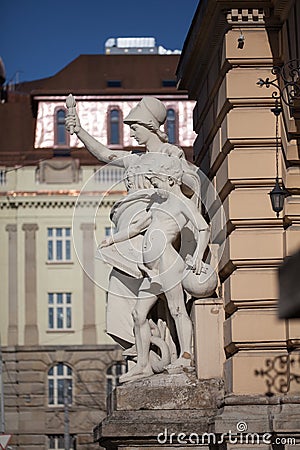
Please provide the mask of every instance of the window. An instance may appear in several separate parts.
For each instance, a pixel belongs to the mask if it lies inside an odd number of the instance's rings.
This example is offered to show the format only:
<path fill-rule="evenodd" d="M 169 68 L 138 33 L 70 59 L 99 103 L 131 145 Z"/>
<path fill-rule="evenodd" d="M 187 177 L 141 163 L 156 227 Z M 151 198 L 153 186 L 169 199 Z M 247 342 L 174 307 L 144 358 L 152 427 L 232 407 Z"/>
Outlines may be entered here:
<path fill-rule="evenodd" d="M 176 87 L 177 85 L 177 81 L 175 80 L 170 79 L 166 80 L 162 80 L 162 86 L 165 87 Z"/>
<path fill-rule="evenodd" d="M 48 449 L 63 450 L 65 450 L 65 444 L 64 435 L 62 434 L 58 434 L 56 435 L 49 435 L 48 438 Z M 70 440 L 69 444 L 70 444 L 69 450 L 75 450 L 76 446 L 76 441 L 75 436 L 70 435 Z"/>
<path fill-rule="evenodd" d="M 112 392 L 115 387 L 119 385 L 119 380 L 120 376 L 126 372 L 126 364 L 123 362 L 116 362 L 108 368 L 106 373 L 107 387 L 107 395 L 108 395 Z"/>
<path fill-rule="evenodd" d="M 6 170 L 1 169 L 0 172 L 0 185 L 5 185 L 6 183 Z"/>
<path fill-rule="evenodd" d="M 64 109 L 57 109 L 55 113 L 55 145 L 60 146 L 66 146 L 68 143 L 68 138 L 65 126 L 65 122 L 66 112 Z"/>
<path fill-rule="evenodd" d="M 67 330 L 72 328 L 72 304 L 71 293 L 48 293 L 48 328 L 51 330 Z"/>
<path fill-rule="evenodd" d="M 59 363 L 54 366 L 48 371 L 48 405 L 55 406 L 64 405 L 65 397 L 67 400 L 69 405 L 72 404 L 73 381 L 72 378 L 72 369 L 68 366 L 62 363 Z"/>
<path fill-rule="evenodd" d="M 69 227 L 64 228 L 47 228 L 48 242 L 48 261 L 58 262 L 71 261 L 71 228 Z"/>
<path fill-rule="evenodd" d="M 122 121 L 121 112 L 119 108 L 115 108 L 110 109 L 108 115 L 108 143 L 111 145 L 120 145 L 121 143 L 121 131 L 122 131 L 121 127 Z"/>
<path fill-rule="evenodd" d="M 107 87 L 121 87 L 122 85 L 122 84 L 121 80 L 107 80 Z"/>
<path fill-rule="evenodd" d="M 172 144 L 176 143 L 177 138 L 176 133 L 176 114 L 174 109 L 173 108 L 169 108 L 167 111 L 166 126 L 166 132 L 168 136 L 168 141 Z"/>

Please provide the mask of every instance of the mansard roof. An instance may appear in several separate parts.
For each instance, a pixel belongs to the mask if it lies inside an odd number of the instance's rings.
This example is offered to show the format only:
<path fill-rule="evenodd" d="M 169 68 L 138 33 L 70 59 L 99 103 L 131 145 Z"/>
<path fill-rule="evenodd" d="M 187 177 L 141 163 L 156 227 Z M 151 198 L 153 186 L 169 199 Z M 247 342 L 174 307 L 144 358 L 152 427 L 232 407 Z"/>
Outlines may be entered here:
<path fill-rule="evenodd" d="M 169 94 L 173 96 L 186 94 L 185 90 L 179 92 L 174 84 L 176 69 L 180 55 L 125 55 L 81 55 L 52 77 L 20 83 L 7 93 L 7 101 L 0 104 L 0 121 L 1 125 L 0 142 L 0 165 L 10 166 L 21 165 L 35 165 L 42 159 L 53 157 L 53 149 L 34 149 L 34 139 L 37 105 L 36 96 L 66 95 L 71 92 L 75 95 L 106 95 L 110 96 L 119 95 L 158 95 Z M 80 159 L 81 164 L 98 164 L 97 160 L 86 151 L 77 149 L 73 156 Z M 108 81 L 121 81 L 121 87 L 112 87 Z"/>
<path fill-rule="evenodd" d="M 178 92 L 176 86 L 164 85 L 163 81 L 176 81 L 175 71 L 179 60 L 179 55 L 104 55 L 81 55 L 55 75 L 51 77 L 30 82 L 23 83 L 18 87 L 24 92 L 30 92 L 34 94 L 46 93 L 51 94 L 64 94 L 71 91 L 75 94 L 132 94 L 156 94 L 163 93 L 182 94 L 183 92 Z M 112 87 L 108 86 L 108 81 L 121 81 L 121 87 Z"/>

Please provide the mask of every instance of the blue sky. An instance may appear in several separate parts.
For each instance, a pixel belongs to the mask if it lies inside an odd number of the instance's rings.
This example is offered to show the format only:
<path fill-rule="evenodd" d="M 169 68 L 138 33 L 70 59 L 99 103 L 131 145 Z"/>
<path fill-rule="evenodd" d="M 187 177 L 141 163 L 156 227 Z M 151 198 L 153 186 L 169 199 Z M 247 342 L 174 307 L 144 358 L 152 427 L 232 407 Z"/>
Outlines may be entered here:
<path fill-rule="evenodd" d="M 169 49 L 181 49 L 185 39 L 199 0 L 25 0 L 1 0 L 0 53 L 6 69 L 6 75 L 7 81 L 14 78 L 17 74 L 19 81 L 27 81 L 52 76 L 81 54 L 99 54 L 104 53 L 104 43 L 110 37 L 155 37 L 157 44 Z"/>

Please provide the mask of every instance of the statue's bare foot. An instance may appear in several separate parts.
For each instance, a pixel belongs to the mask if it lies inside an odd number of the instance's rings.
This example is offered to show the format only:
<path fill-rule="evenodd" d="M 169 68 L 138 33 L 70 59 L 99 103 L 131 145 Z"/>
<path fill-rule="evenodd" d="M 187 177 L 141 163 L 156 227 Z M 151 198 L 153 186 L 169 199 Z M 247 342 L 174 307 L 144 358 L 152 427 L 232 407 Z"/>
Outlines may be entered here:
<path fill-rule="evenodd" d="M 137 365 L 136 366 L 131 369 L 131 370 L 124 374 L 119 378 L 120 383 L 124 383 L 130 381 L 139 380 L 137 379 L 145 378 L 150 376 L 154 373 L 150 365 L 144 368 L 141 367 Z"/>
<path fill-rule="evenodd" d="M 167 366 L 166 370 L 169 374 L 174 373 L 179 373 L 183 371 L 183 370 L 187 370 L 192 367 L 192 358 L 190 353 L 184 352 L 183 354 L 172 363 Z"/>

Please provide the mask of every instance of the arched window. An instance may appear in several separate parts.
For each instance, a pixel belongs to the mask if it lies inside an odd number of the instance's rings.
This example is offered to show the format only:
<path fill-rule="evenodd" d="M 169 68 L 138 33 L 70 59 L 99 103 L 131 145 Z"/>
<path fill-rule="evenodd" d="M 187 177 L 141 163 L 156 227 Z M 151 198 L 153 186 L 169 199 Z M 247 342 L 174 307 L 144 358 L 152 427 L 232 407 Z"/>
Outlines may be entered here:
<path fill-rule="evenodd" d="M 108 119 L 108 144 L 113 145 L 121 145 L 122 136 L 122 121 L 121 112 L 119 108 L 114 107 L 109 110 Z"/>
<path fill-rule="evenodd" d="M 55 145 L 60 146 L 66 146 L 68 143 L 68 138 L 65 126 L 65 120 L 66 114 L 65 110 L 61 108 L 61 109 L 56 110 L 55 115 Z"/>
<path fill-rule="evenodd" d="M 168 139 L 169 143 L 173 144 L 176 143 L 177 139 L 176 120 L 176 113 L 174 109 L 173 108 L 169 108 L 168 110 L 167 108 L 166 128 L 166 132 L 168 136 Z"/>
<path fill-rule="evenodd" d="M 64 363 L 59 363 L 50 368 L 48 372 L 48 405 L 64 405 L 65 401 L 66 397 L 69 405 L 72 404 L 73 390 L 73 382 L 72 369 Z"/>
<path fill-rule="evenodd" d="M 123 362 L 118 361 L 113 364 L 108 368 L 106 373 L 107 387 L 107 395 L 108 395 L 112 392 L 115 387 L 119 385 L 119 380 L 120 376 L 126 372 L 126 364 Z"/>

